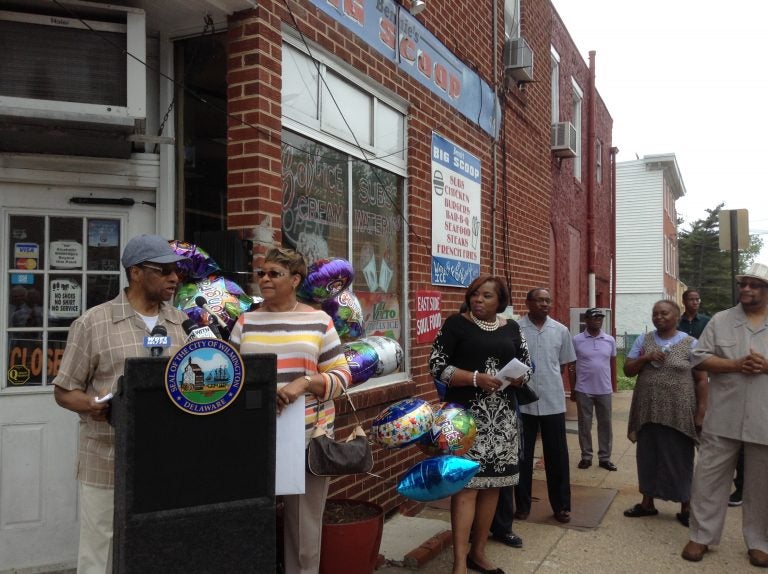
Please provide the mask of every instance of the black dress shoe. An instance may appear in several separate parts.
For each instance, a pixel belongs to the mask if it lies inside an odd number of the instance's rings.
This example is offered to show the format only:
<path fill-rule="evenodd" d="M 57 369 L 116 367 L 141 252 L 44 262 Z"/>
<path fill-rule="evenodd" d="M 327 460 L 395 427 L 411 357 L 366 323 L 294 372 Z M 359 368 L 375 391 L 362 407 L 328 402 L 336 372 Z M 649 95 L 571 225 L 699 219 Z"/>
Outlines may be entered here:
<path fill-rule="evenodd" d="M 577 466 L 578 466 L 579 469 L 585 469 L 590 468 L 592 464 L 591 460 L 583 459 L 581 459 Z"/>
<path fill-rule="evenodd" d="M 599 462 L 600 467 L 610 471 L 617 471 L 617 469 L 616 465 L 609 460 L 604 460 Z"/>
<path fill-rule="evenodd" d="M 510 532 L 505 534 L 492 534 L 493 539 L 513 548 L 522 548 L 523 544 L 522 538 L 517 535 L 514 532 Z"/>
<path fill-rule="evenodd" d="M 471 558 L 467 557 L 466 562 L 467 568 L 473 570 L 480 572 L 483 574 L 505 574 L 503 570 L 500 568 L 491 569 L 487 569 L 483 568 L 473 561 Z"/>

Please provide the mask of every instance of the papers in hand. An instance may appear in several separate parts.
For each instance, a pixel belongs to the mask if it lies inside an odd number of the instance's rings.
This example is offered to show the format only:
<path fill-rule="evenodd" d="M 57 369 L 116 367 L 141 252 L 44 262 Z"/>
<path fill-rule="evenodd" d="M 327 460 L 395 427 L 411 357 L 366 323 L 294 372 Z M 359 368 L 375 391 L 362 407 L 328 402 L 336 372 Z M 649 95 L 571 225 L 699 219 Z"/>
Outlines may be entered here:
<path fill-rule="evenodd" d="M 517 379 L 526 375 L 531 370 L 529 366 L 515 358 L 514 358 L 498 371 L 495 378 L 501 381 L 502 384 L 499 390 L 505 389 L 510 383 L 510 379 Z"/>

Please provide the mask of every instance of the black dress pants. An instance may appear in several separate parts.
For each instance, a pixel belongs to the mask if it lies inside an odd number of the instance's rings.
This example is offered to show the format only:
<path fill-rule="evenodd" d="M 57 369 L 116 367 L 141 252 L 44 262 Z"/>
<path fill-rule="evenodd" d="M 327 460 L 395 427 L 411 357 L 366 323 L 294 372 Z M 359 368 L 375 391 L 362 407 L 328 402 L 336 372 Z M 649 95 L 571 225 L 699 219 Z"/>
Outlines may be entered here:
<path fill-rule="evenodd" d="M 566 440 L 565 413 L 540 416 L 521 414 L 523 425 L 524 454 L 520 467 L 520 479 L 515 491 L 516 511 L 526 514 L 530 512 L 532 497 L 533 462 L 536 438 L 540 430 L 541 434 L 549 502 L 554 513 L 571 510 L 570 475 L 568 449 Z"/>

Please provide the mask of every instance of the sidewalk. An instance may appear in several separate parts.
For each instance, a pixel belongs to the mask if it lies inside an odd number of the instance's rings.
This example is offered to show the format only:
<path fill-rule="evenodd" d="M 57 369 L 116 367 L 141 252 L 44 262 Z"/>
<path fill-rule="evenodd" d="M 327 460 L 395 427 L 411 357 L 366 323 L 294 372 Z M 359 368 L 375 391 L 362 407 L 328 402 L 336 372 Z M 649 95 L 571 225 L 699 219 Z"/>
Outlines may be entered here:
<path fill-rule="evenodd" d="M 594 465 L 586 470 L 577 469 L 580 455 L 574 421 L 569 421 L 568 441 L 571 467 L 571 482 L 575 485 L 614 489 L 618 492 L 602 521 L 596 528 L 578 529 L 555 525 L 516 521 L 513 530 L 525 540 L 523 549 L 512 549 L 494 541 L 488 543 L 488 557 L 507 573 L 658 573 L 687 572 L 712 573 L 760 571 L 749 564 L 741 532 L 741 508 L 732 508 L 728 510 L 723 540 L 718 547 L 713 547 L 700 563 L 685 562 L 679 555 L 688 538 L 687 530 L 674 518 L 680 504 L 656 500 L 659 515 L 645 518 L 625 518 L 622 512 L 640 501 L 635 464 L 635 446 L 625 437 L 632 392 L 615 393 L 613 403 L 614 444 L 612 461 L 618 466 L 618 472 L 609 472 Z M 451 571 L 452 551 L 450 544 L 450 517 L 447 511 L 427 507 L 418 517 L 410 518 L 399 515 L 389 519 L 385 525 L 381 551 L 388 563 L 376 572 L 386 574 L 413 573 L 415 568 L 421 574 L 442 574 Z M 544 480 L 544 470 L 535 470 L 534 479 Z M 595 448 L 597 440 L 595 427 L 593 433 Z M 536 456 L 541 457 L 539 440 Z"/>

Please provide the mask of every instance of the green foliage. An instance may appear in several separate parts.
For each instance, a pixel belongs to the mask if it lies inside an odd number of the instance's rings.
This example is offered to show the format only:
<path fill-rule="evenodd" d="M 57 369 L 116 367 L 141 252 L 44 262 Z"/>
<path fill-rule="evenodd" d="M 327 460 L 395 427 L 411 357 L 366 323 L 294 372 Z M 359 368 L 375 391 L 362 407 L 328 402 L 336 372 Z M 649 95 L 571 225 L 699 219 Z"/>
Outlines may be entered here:
<path fill-rule="evenodd" d="M 635 377 L 628 377 L 624 375 L 623 370 L 625 359 L 625 352 L 618 352 L 616 358 L 617 382 L 617 390 L 619 391 L 634 390 L 635 384 Z"/>
<path fill-rule="evenodd" d="M 719 216 L 724 204 L 720 203 L 713 209 L 706 209 L 707 217 L 692 222 L 689 229 L 679 228 L 678 236 L 679 278 L 690 288 L 697 288 L 702 296 L 701 311 L 710 315 L 733 305 L 732 294 L 731 253 L 719 250 Z M 739 272 L 746 270 L 756 258 L 762 248 L 763 240 L 757 235 L 750 235 L 750 244 L 748 249 L 740 252 L 737 266 Z"/>

